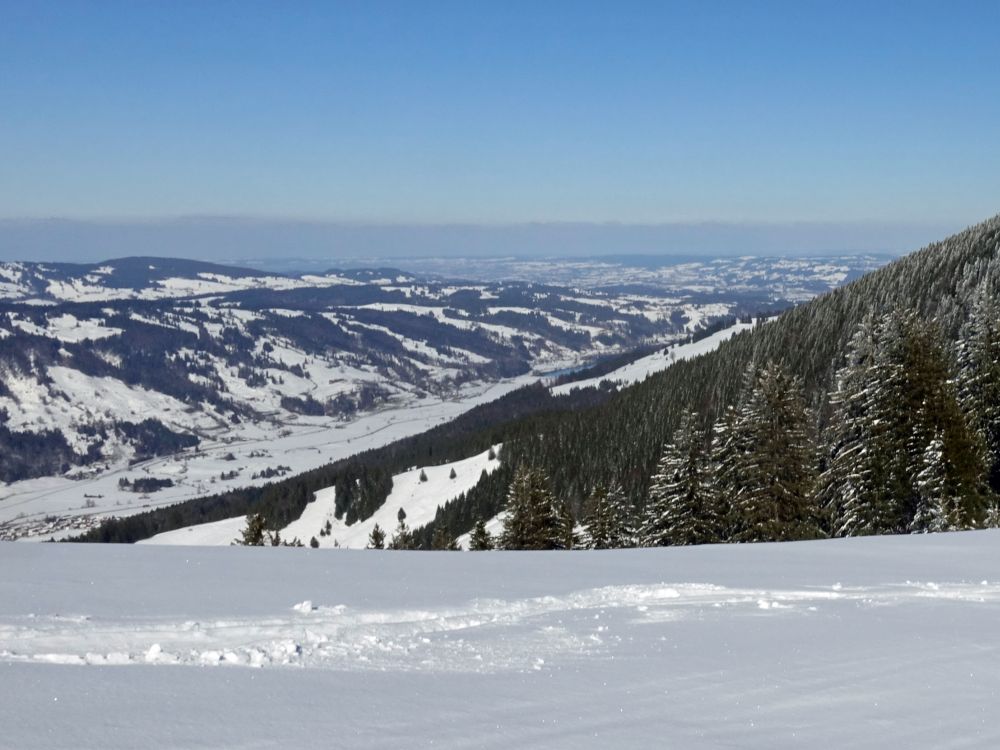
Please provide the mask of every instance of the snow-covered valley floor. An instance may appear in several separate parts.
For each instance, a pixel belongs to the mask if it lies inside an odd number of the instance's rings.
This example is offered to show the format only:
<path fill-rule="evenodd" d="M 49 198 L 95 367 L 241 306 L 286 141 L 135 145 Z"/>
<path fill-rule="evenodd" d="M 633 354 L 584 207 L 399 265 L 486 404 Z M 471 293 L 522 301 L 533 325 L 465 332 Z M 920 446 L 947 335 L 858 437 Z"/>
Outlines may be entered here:
<path fill-rule="evenodd" d="M 26 480 L 6 485 L 0 483 L 0 534 L 7 523 L 29 540 L 38 541 L 77 535 L 82 527 L 50 525 L 47 518 L 92 518 L 95 523 L 104 517 L 126 515 L 232 489 L 274 481 L 265 477 L 251 479 L 252 474 L 268 467 L 286 466 L 289 474 L 299 473 L 426 430 L 540 378 L 535 373 L 490 384 L 476 384 L 465 387 L 452 399 L 428 397 L 418 401 L 367 413 L 347 423 L 328 418 L 302 418 L 294 424 L 245 424 L 228 432 L 226 439 L 204 442 L 198 451 L 189 450 L 130 466 L 123 463 L 83 479 L 54 477 Z M 170 478 L 174 485 L 150 495 L 138 495 L 118 486 L 123 477 Z M 219 478 L 225 472 L 235 473 L 230 479 Z"/>
<path fill-rule="evenodd" d="M 766 545 L 568 553 L 445 553 L 253 548 L 199 548 L 0 544 L 0 746 L 13 748 L 540 747 L 996 747 L 1000 744 L 1000 634 L 1000 531 Z"/>

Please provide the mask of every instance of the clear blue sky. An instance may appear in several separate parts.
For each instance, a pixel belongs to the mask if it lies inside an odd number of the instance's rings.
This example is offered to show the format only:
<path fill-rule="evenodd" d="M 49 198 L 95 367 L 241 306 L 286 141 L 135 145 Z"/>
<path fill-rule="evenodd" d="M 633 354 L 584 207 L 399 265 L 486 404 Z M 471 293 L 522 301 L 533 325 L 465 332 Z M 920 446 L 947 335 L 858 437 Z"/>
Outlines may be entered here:
<path fill-rule="evenodd" d="M 658 222 L 886 222 L 961 226 L 1000 212 L 1000 2 L 542 2 L 286 2 L 0 1 L 0 217 L 146 218 L 211 215 L 389 223 Z"/>

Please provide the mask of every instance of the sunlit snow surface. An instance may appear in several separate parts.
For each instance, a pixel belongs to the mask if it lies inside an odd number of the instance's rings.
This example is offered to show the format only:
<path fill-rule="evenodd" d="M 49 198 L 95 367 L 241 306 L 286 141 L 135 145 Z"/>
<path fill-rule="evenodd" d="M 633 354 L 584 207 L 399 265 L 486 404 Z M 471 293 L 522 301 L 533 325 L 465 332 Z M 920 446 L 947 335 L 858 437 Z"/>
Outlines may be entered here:
<path fill-rule="evenodd" d="M 298 549 L 196 548 L 0 544 L 0 745 L 13 748 L 528 747 L 996 747 L 1000 741 L 1000 714 L 995 709 L 1000 682 L 1000 531 L 787 544 L 572 553 L 404 553 Z"/>
<path fill-rule="evenodd" d="M 641 358 L 601 376 L 554 386 L 550 389 L 554 395 L 565 395 L 576 389 L 599 386 L 601 382 L 609 381 L 620 387 L 628 386 L 642 381 L 650 375 L 667 369 L 675 362 L 690 359 L 714 351 L 723 342 L 731 338 L 736 334 L 752 328 L 754 323 L 738 323 L 692 343 L 671 346 Z"/>
<path fill-rule="evenodd" d="M 397 525 L 399 511 L 404 510 L 406 524 L 415 530 L 434 521 L 437 508 L 467 492 L 477 484 L 484 472 L 488 474 L 498 468 L 500 444 L 493 447 L 494 458 L 486 451 L 466 459 L 440 465 L 416 468 L 393 476 L 392 490 L 381 507 L 370 517 L 349 526 L 335 515 L 335 487 L 324 488 L 315 493 L 299 518 L 279 531 L 285 541 L 297 538 L 305 544 L 314 538 L 318 546 L 363 549 L 368 543 L 370 534 L 376 524 L 385 532 L 387 542 Z M 230 545 L 246 525 L 244 516 L 211 523 L 191 526 L 158 534 L 139 543 L 167 545 Z M 331 531 L 326 536 L 320 533 L 328 521 Z"/>

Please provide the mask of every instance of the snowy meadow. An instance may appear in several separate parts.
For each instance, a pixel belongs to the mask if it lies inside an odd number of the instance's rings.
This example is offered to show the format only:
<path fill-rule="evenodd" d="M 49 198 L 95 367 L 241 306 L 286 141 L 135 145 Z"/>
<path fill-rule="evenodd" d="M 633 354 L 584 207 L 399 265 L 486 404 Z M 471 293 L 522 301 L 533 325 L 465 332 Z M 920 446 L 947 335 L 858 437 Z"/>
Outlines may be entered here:
<path fill-rule="evenodd" d="M 908 747 L 996 747 L 1000 737 L 995 701 L 1000 684 L 1000 647 L 995 634 L 1000 608 L 1000 532 L 977 532 L 790 543 L 556 553 L 383 553 L 351 550 L 2 544 L 0 553 L 0 718 L 3 748 L 323 747 L 884 747 L 888 741 Z"/>

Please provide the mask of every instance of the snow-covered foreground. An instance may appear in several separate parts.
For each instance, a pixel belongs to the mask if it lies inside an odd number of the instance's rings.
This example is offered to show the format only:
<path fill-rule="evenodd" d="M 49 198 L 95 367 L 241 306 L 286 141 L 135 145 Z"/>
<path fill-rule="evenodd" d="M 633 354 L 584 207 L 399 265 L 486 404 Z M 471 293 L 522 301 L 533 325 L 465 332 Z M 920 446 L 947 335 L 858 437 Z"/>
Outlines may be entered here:
<path fill-rule="evenodd" d="M 784 544 L 576 553 L 378 553 L 341 550 L 0 545 L 0 722 L 5 746 L 20 748 L 515 747 L 995 747 L 1000 743 L 1000 716 L 995 709 L 1000 683 L 1000 532 L 990 532 Z"/>

